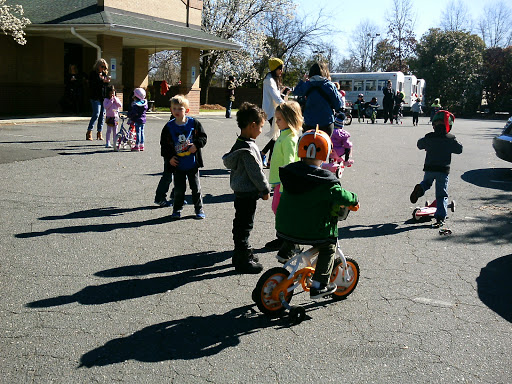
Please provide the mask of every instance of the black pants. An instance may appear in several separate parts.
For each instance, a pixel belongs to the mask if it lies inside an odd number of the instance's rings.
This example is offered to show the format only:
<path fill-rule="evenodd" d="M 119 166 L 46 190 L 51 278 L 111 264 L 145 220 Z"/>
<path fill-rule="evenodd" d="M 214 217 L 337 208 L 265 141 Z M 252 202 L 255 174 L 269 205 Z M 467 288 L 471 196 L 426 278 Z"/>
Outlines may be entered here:
<path fill-rule="evenodd" d="M 192 195 L 192 201 L 194 205 L 196 214 L 201 210 L 203 206 L 202 199 L 200 182 L 199 177 L 199 172 L 198 168 L 193 168 L 193 169 L 185 171 L 177 169 L 174 174 L 174 180 L 175 184 L 174 191 L 174 197 L 173 212 L 181 211 L 183 207 L 186 188 L 186 182 L 188 178 L 188 180 Z"/>
<path fill-rule="evenodd" d="M 414 112 L 412 113 L 413 119 L 413 125 L 418 123 L 419 119 L 419 112 Z"/>
<path fill-rule="evenodd" d="M 173 179 L 174 169 L 169 163 L 169 159 L 164 159 L 164 170 L 156 190 L 155 195 L 155 201 L 160 201 L 165 200 L 171 184 Z"/>
<path fill-rule="evenodd" d="M 391 121 L 393 120 L 393 104 L 385 104 L 383 105 L 384 117 L 384 123 L 386 123 L 388 119 Z"/>
<path fill-rule="evenodd" d="M 267 144 L 265 146 L 261 152 L 264 154 L 267 154 L 268 152 L 267 160 L 269 164 L 272 156 L 273 150 L 275 143 L 275 141 L 272 137 Z M 272 118 L 267 121 L 270 123 L 271 128 L 272 128 L 272 124 L 273 118 Z"/>
<path fill-rule="evenodd" d="M 256 208 L 256 204 L 259 196 L 257 192 L 253 193 L 241 194 L 235 194 L 234 206 L 235 208 L 235 217 L 233 221 L 233 229 L 232 231 L 235 250 L 240 251 L 250 249 L 249 240 L 250 233 L 254 225 L 254 219 Z"/>

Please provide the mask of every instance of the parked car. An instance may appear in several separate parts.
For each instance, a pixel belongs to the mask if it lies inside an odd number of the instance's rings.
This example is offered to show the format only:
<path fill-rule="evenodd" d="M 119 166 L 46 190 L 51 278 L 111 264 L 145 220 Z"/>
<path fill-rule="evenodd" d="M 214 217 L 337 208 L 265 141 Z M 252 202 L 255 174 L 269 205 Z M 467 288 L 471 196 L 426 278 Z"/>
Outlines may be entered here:
<path fill-rule="evenodd" d="M 508 162 L 512 162 L 512 117 L 510 117 L 507 122 L 504 129 L 500 135 L 493 138 L 493 147 L 495 150 L 497 157 Z"/>

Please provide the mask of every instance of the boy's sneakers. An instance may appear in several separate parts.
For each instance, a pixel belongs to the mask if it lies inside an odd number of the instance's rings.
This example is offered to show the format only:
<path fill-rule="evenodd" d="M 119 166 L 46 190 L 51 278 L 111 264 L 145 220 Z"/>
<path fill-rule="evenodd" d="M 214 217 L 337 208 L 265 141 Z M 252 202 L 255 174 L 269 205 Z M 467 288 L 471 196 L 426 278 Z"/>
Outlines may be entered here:
<path fill-rule="evenodd" d="M 273 240 L 266 243 L 264 247 L 265 248 L 271 250 L 279 250 L 281 247 L 283 243 L 283 240 L 279 238 L 277 238 Z"/>
<path fill-rule="evenodd" d="M 266 169 L 268 165 L 268 164 L 266 155 L 262 152 L 261 151 L 261 156 L 263 165 Z"/>
<path fill-rule="evenodd" d="M 417 202 L 419 198 L 420 197 L 424 195 L 424 193 L 423 189 L 420 184 L 417 184 L 414 188 L 414 189 L 410 196 L 410 200 L 413 204 Z"/>
<path fill-rule="evenodd" d="M 135 146 L 130 150 L 136 152 L 140 151 L 140 148 L 137 146 Z"/>
<path fill-rule="evenodd" d="M 170 217 L 171 219 L 176 220 L 180 219 L 181 217 L 181 211 L 173 211 L 173 212 Z"/>
<path fill-rule="evenodd" d="M 200 209 L 200 210 L 196 212 L 196 214 L 195 218 L 199 220 L 205 219 L 205 214 L 203 210 L 204 209 Z"/>
<path fill-rule="evenodd" d="M 160 206 L 161 207 L 169 207 L 171 203 L 171 202 L 165 199 L 165 198 L 161 200 L 157 200 L 155 197 L 154 203 Z"/>
<path fill-rule="evenodd" d="M 140 145 L 139 147 L 139 151 L 144 151 L 144 145 Z"/>
<path fill-rule="evenodd" d="M 310 287 L 310 299 L 314 300 L 323 298 L 335 292 L 338 286 L 334 283 L 330 283 L 326 285 L 325 284 L 321 284 L 319 288 Z"/>
<path fill-rule="evenodd" d="M 443 227 L 445 223 L 444 220 L 440 219 L 437 219 L 436 223 L 434 223 L 432 224 L 432 228 L 437 229 Z"/>

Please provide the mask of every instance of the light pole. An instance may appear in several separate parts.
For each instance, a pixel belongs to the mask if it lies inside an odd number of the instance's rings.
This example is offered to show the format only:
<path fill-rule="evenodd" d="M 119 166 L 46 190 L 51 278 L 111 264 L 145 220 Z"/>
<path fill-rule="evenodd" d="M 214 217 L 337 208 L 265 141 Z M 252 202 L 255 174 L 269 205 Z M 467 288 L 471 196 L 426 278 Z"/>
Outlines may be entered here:
<path fill-rule="evenodd" d="M 373 69 L 373 62 L 374 44 L 374 39 L 380 35 L 379 33 L 375 33 L 375 34 L 368 33 L 367 36 L 371 38 L 371 49 L 370 62 L 371 60 L 370 67 L 370 71 L 374 70 Z"/>

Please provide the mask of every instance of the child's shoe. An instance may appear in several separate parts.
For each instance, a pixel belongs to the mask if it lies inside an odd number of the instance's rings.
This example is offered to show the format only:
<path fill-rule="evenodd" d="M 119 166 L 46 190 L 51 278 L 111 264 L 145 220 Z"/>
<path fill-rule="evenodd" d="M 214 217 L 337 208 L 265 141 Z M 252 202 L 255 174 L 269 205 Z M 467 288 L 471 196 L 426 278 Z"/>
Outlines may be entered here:
<path fill-rule="evenodd" d="M 354 161 L 355 160 L 350 159 L 346 161 L 343 161 L 344 166 L 347 167 L 351 167 L 353 165 Z"/>
<path fill-rule="evenodd" d="M 273 240 L 266 243 L 264 247 L 265 249 L 274 250 L 279 250 L 281 247 L 283 243 L 283 240 L 279 238 L 277 238 Z"/>
<path fill-rule="evenodd" d="M 438 218 L 436 222 L 432 224 L 432 228 L 436 229 L 440 228 L 444 226 L 444 220 Z"/>
<path fill-rule="evenodd" d="M 179 220 L 181 217 L 181 211 L 173 211 L 173 212 L 170 217 L 171 219 L 175 220 Z"/>
<path fill-rule="evenodd" d="M 140 151 L 140 150 L 139 146 L 135 146 L 130 150 L 136 152 Z"/>
<path fill-rule="evenodd" d="M 170 201 L 166 200 L 165 198 L 161 200 L 157 200 L 155 197 L 154 203 L 160 206 L 161 207 L 166 207 L 170 206 Z"/>
<path fill-rule="evenodd" d="M 196 212 L 196 214 L 195 218 L 199 220 L 205 219 L 205 214 L 203 210 L 204 209 L 200 209 L 200 210 Z"/>
<path fill-rule="evenodd" d="M 105 148 L 112 148 L 112 144 L 111 146 L 110 142 L 107 142 L 105 146 Z"/>
<path fill-rule="evenodd" d="M 329 295 L 330 295 L 336 291 L 337 287 L 338 286 L 334 283 L 331 283 L 327 284 L 321 284 L 319 288 L 310 287 L 310 299 L 315 300 L 320 299 Z"/>
<path fill-rule="evenodd" d="M 144 145 L 140 145 L 139 147 L 139 151 L 144 151 Z"/>
<path fill-rule="evenodd" d="M 423 189 L 420 184 L 417 184 L 414 188 L 414 189 L 410 196 L 410 200 L 413 204 L 417 202 L 420 197 L 424 195 L 424 193 Z"/>

